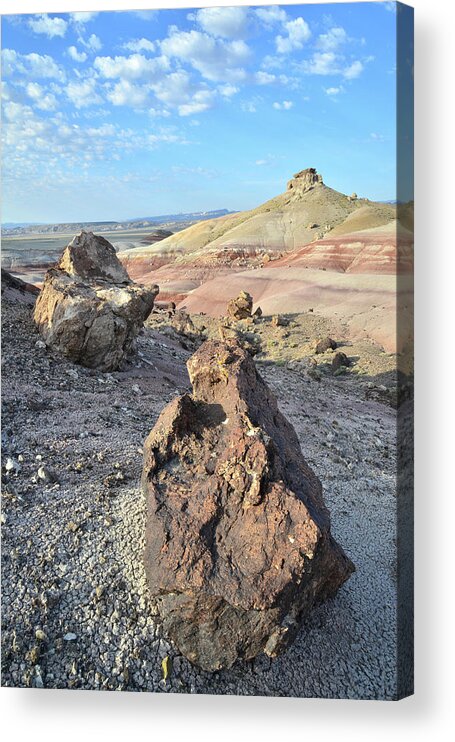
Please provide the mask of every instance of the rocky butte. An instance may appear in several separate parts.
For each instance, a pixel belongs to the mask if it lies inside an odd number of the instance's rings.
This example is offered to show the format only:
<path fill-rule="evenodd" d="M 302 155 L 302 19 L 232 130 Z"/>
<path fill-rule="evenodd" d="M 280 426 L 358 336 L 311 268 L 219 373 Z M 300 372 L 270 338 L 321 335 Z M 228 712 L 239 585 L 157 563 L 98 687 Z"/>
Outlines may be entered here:
<path fill-rule="evenodd" d="M 134 283 L 116 256 L 115 249 L 107 240 L 90 232 L 81 231 L 64 250 L 58 263 L 47 271 L 43 286 L 35 304 L 34 319 L 40 332 L 47 345 L 61 353 L 72 361 L 88 367 L 108 371 L 117 369 L 133 347 L 135 339 L 152 309 L 159 286 L 145 287 Z"/>
<path fill-rule="evenodd" d="M 251 210 L 230 214 L 194 225 L 152 245 L 123 252 L 119 256 L 133 278 L 144 283 L 157 282 L 161 285 L 160 301 L 172 301 L 192 314 L 203 312 L 215 317 L 223 316 L 227 301 L 242 289 L 253 296 L 267 316 L 278 312 L 297 313 L 310 307 L 327 318 L 344 323 L 349 339 L 371 339 L 389 352 L 398 352 L 395 324 L 397 309 L 397 272 L 400 276 L 401 306 L 411 304 L 413 249 L 413 204 L 401 205 L 371 201 L 354 193 L 347 195 L 330 187 L 314 167 L 294 173 L 283 192 Z"/>
<path fill-rule="evenodd" d="M 321 484 L 302 456 L 296 432 L 278 409 L 276 399 L 256 369 L 253 358 L 237 344 L 207 340 L 187 362 L 193 393 L 177 397 L 164 409 L 144 445 L 143 486 L 147 501 L 145 568 L 151 597 L 158 609 L 165 633 L 191 662 L 209 671 L 230 667 L 238 659 L 250 659 L 263 652 L 274 658 L 295 638 L 301 621 L 316 604 L 333 596 L 355 568 L 331 535 L 329 514 L 323 500 Z"/>

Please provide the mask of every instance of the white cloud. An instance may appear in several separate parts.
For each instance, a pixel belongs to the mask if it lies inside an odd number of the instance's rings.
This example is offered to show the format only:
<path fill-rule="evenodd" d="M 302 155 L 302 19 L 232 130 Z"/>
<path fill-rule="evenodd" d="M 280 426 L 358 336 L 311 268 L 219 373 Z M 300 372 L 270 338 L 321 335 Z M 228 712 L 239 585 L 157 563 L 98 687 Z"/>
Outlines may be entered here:
<path fill-rule="evenodd" d="M 385 141 L 385 138 L 383 134 L 373 132 L 373 133 L 370 134 L 370 138 L 375 141 L 381 142 Z"/>
<path fill-rule="evenodd" d="M 266 55 L 263 59 L 261 65 L 262 69 L 283 69 L 287 64 L 287 60 L 282 56 L 278 56 Z"/>
<path fill-rule="evenodd" d="M 358 61 L 355 61 L 343 70 L 343 76 L 347 79 L 352 79 L 356 78 L 360 75 L 364 68 L 362 62 Z"/>
<path fill-rule="evenodd" d="M 335 87 L 337 86 L 333 86 L 325 89 L 325 93 L 330 97 L 333 97 L 338 95 L 343 92 L 344 92 L 344 88 L 341 86 Z"/>
<path fill-rule="evenodd" d="M 266 156 L 262 158 L 255 161 L 255 165 L 260 167 L 263 166 L 268 165 L 272 165 L 276 162 L 277 158 L 276 155 L 271 154 L 267 154 Z"/>
<path fill-rule="evenodd" d="M 134 130 L 109 123 L 97 126 L 80 124 L 86 116 L 86 111 L 80 113 L 77 124 L 60 112 L 43 117 L 41 113 L 30 106 L 13 100 L 6 100 L 4 106 L 3 133 L 5 161 L 3 176 L 11 197 L 24 199 L 35 192 L 37 188 L 49 190 L 50 194 L 65 185 L 73 185 L 76 174 L 79 182 L 83 182 L 85 172 L 97 161 L 103 164 L 102 184 L 107 187 L 109 180 L 116 189 L 119 181 L 118 175 L 108 175 L 105 164 L 112 159 L 118 160 L 133 152 L 146 152 L 166 144 L 188 144 L 187 138 L 175 128 L 158 129 L 151 135 L 149 126 L 142 130 Z M 90 170 L 89 183 L 93 184 L 96 173 Z M 31 88 L 29 92 L 36 97 L 40 90 Z"/>
<path fill-rule="evenodd" d="M 155 44 L 151 41 L 145 38 L 135 39 L 123 44 L 123 48 L 129 51 L 134 52 L 146 51 L 153 52 L 155 49 Z"/>
<path fill-rule="evenodd" d="M 85 47 L 91 51 L 95 52 L 100 51 L 102 47 L 102 43 L 98 36 L 91 34 L 88 39 L 79 38 L 80 43 L 82 43 Z"/>
<path fill-rule="evenodd" d="M 179 116 L 186 116 L 205 111 L 212 107 L 216 96 L 215 91 L 194 85 L 188 72 L 184 70 L 178 70 L 166 76 L 162 81 L 152 85 L 152 87 L 158 100 L 166 105 L 177 109 Z"/>
<path fill-rule="evenodd" d="M 370 62 L 375 58 L 371 57 L 364 58 L 363 62 L 358 59 L 348 64 L 345 56 L 332 51 L 319 51 L 314 53 L 310 59 L 302 62 L 299 66 L 305 73 L 319 75 L 341 75 L 347 80 L 351 80 L 356 78 L 361 74 L 364 69 L 364 63 Z"/>
<path fill-rule="evenodd" d="M 256 107 L 258 103 L 257 99 L 253 99 L 248 101 L 244 101 L 241 103 L 241 107 L 242 111 L 249 113 L 254 113 L 258 112 Z"/>
<path fill-rule="evenodd" d="M 96 57 L 94 61 L 94 67 L 102 76 L 109 79 L 122 78 L 122 80 L 139 80 L 139 79 L 151 81 L 157 79 L 165 70 L 169 69 L 169 61 L 165 56 L 156 57 L 151 59 L 139 54 L 134 54 L 129 56 L 103 57 Z"/>
<path fill-rule="evenodd" d="M 45 89 L 38 83 L 31 82 L 26 85 L 26 93 L 34 102 L 37 108 L 44 111 L 51 111 L 56 109 L 57 105 L 57 100 L 52 93 L 46 93 Z"/>
<path fill-rule="evenodd" d="M 4 144 L 5 148 L 11 147 L 16 158 L 27 151 L 30 146 L 40 147 L 49 125 L 44 121 L 36 117 L 31 107 L 14 101 L 8 101 L 4 106 L 4 113 L 5 121 L 3 127 Z M 5 156 L 5 164 L 8 160 Z"/>
<path fill-rule="evenodd" d="M 129 106 L 134 109 L 139 109 L 145 106 L 149 103 L 150 93 L 150 87 L 148 86 L 135 85 L 126 79 L 122 79 L 114 85 L 112 89 L 107 93 L 107 97 L 115 106 Z"/>
<path fill-rule="evenodd" d="M 98 127 L 90 127 L 86 130 L 89 137 L 113 137 L 116 133 L 116 127 L 112 124 L 105 123 Z"/>
<path fill-rule="evenodd" d="M 164 103 L 171 106 L 176 107 L 182 104 L 189 102 L 193 88 L 190 76 L 188 72 L 184 70 L 178 70 L 168 75 L 162 80 L 153 85 L 153 89 L 157 98 Z"/>
<path fill-rule="evenodd" d="M 151 21 L 155 19 L 159 11 L 155 10 L 137 10 L 132 12 L 134 15 L 142 20 L 147 21 Z"/>
<path fill-rule="evenodd" d="M 205 90 L 200 90 L 194 94 L 190 102 L 183 104 L 178 107 L 178 112 L 180 116 L 187 116 L 203 112 L 211 108 L 213 104 L 214 96 L 213 91 Z"/>
<path fill-rule="evenodd" d="M 239 92 L 239 88 L 238 87 L 231 84 L 226 84 L 222 86 L 220 86 L 219 91 L 224 97 L 231 97 Z"/>
<path fill-rule="evenodd" d="M 185 145 L 190 143 L 185 137 L 177 133 L 172 129 L 161 129 L 158 133 L 150 134 L 147 138 L 149 143 L 154 147 L 159 143 L 180 144 Z"/>
<path fill-rule="evenodd" d="M 310 74 L 324 75 L 335 74 L 339 74 L 340 71 L 337 56 L 334 52 L 315 52 L 311 59 L 305 62 L 303 66 L 304 71 Z"/>
<path fill-rule="evenodd" d="M 162 117 L 168 117 L 171 115 L 169 111 L 165 109 L 161 109 L 153 108 L 153 107 L 148 109 L 148 111 L 149 115 L 153 118 Z"/>
<path fill-rule="evenodd" d="M 59 37 L 64 37 L 67 29 L 68 23 L 63 18 L 57 17 L 52 18 L 47 14 L 34 15 L 28 22 L 28 26 L 32 29 L 31 30 L 38 34 L 45 34 L 48 38 Z"/>
<path fill-rule="evenodd" d="M 319 35 L 317 42 L 318 47 L 325 51 L 329 51 L 337 49 L 339 46 L 348 41 L 348 37 L 345 30 L 341 27 L 333 27 L 325 34 Z"/>
<path fill-rule="evenodd" d="M 288 17 L 285 10 L 283 8 L 276 6 L 265 7 L 256 9 L 255 12 L 256 16 L 260 19 L 265 26 L 269 28 L 275 24 L 284 24 L 287 20 Z"/>
<path fill-rule="evenodd" d="M 242 66 L 249 58 L 251 53 L 249 47 L 241 40 L 227 42 L 220 39 L 215 39 L 208 35 L 199 31 L 181 32 L 172 26 L 170 36 L 161 42 L 161 48 L 164 54 L 171 57 L 175 57 L 190 64 L 208 80 L 215 81 L 236 82 L 245 78 L 246 74 Z"/>
<path fill-rule="evenodd" d="M 275 40 L 277 51 L 281 54 L 285 54 L 297 49 L 301 49 L 306 41 L 310 38 L 311 34 L 310 28 L 306 22 L 302 17 L 299 17 L 294 20 L 288 21 L 283 24 L 283 29 L 287 32 L 287 36 L 278 35 Z"/>
<path fill-rule="evenodd" d="M 248 12 L 248 8 L 242 7 L 210 7 L 203 8 L 188 16 L 189 19 L 197 21 L 204 31 L 219 37 L 239 39 L 245 36 L 249 22 Z"/>
<path fill-rule="evenodd" d="M 273 108 L 277 110 L 289 110 L 293 107 L 294 103 L 291 101 L 286 100 L 282 102 L 274 102 L 273 104 Z"/>
<path fill-rule="evenodd" d="M 84 52 L 79 52 L 75 46 L 70 46 L 67 51 L 68 51 L 69 56 L 75 61 L 81 63 L 87 60 L 87 54 Z"/>
<path fill-rule="evenodd" d="M 41 55 L 34 53 L 23 55 L 11 49 L 4 49 L 2 52 L 2 71 L 4 77 L 11 77 L 15 74 L 18 74 L 36 79 L 37 78 L 53 78 L 63 81 L 65 78 L 64 70 L 48 55 Z"/>
<path fill-rule="evenodd" d="M 71 20 L 78 24 L 84 24 L 94 19 L 98 15 L 98 11 L 80 11 L 78 12 L 74 12 L 70 13 Z"/>
<path fill-rule="evenodd" d="M 94 78 L 89 78 L 78 83 L 73 81 L 68 84 L 65 90 L 66 94 L 70 101 L 74 104 L 76 108 L 82 108 L 103 102 L 101 98 L 96 91 L 96 84 Z"/>
<path fill-rule="evenodd" d="M 262 71 L 258 71 L 255 75 L 255 79 L 258 84 L 261 85 L 265 85 L 270 84 L 276 81 L 276 76 L 273 74 Z"/>

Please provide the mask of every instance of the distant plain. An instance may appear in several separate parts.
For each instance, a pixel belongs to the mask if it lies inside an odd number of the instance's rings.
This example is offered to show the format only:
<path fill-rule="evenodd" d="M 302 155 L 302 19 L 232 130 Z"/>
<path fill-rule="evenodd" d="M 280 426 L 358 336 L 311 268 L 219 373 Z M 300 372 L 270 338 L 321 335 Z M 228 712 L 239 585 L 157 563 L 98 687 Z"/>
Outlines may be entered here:
<path fill-rule="evenodd" d="M 74 238 L 74 233 L 64 232 L 57 232 L 50 234 L 30 234 L 15 236 L 8 236 L 2 237 L 1 244 L 2 249 L 1 262 L 2 267 L 25 280 L 32 283 L 40 283 L 48 266 L 57 261 L 63 249 Z M 135 229 L 115 230 L 102 232 L 103 237 L 113 244 L 117 251 L 135 248 L 143 245 L 143 240 L 153 229 L 149 226 L 141 229 Z"/>

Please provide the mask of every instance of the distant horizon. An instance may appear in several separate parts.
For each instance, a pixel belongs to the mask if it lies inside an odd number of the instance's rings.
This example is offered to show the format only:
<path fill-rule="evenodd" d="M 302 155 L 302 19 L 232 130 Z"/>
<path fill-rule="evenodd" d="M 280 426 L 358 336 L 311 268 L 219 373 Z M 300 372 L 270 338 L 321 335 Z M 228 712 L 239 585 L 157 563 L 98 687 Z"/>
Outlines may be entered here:
<path fill-rule="evenodd" d="M 329 187 L 376 201 L 396 201 L 396 3 L 385 2 L 335 4 L 130 11 L 105 11 L 2 16 L 3 105 L 3 223 L 56 224 L 60 223 L 131 220 L 130 213 L 184 213 L 219 210 L 248 210 L 283 192 L 292 173 L 310 166 L 316 167 Z M 412 198 L 411 182 L 402 201 Z"/>
<path fill-rule="evenodd" d="M 122 218 L 116 218 L 86 219 L 82 218 L 70 219 L 61 219 L 57 222 L 53 221 L 33 221 L 27 220 L 22 222 L 16 221 L 1 221 L 1 226 L 7 228 L 12 225 L 17 226 L 43 226 L 55 224 L 104 223 L 108 222 L 119 223 L 151 219 L 156 219 L 172 214 L 168 214 L 153 214 L 146 216 L 138 216 Z M 224 210 L 230 213 L 238 213 L 250 209 L 227 209 L 223 207 L 208 210 L 206 209 L 196 209 L 190 212 L 174 210 L 173 214 L 177 216 L 193 213 L 194 214 L 211 213 Z M 380 199 L 378 203 L 400 203 L 393 199 Z M 366 198 L 371 201 L 375 199 L 369 199 L 368 196 L 359 196 L 359 198 Z"/>

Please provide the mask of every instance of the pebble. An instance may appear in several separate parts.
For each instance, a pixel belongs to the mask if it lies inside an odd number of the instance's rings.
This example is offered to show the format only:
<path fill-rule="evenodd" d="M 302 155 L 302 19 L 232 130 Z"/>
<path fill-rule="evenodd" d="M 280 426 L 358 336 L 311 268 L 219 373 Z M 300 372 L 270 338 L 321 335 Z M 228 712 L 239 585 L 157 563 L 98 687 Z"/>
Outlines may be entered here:
<path fill-rule="evenodd" d="M 54 473 L 48 468 L 44 466 L 40 466 L 37 473 L 38 478 L 44 482 L 50 483 L 59 481 Z"/>
<path fill-rule="evenodd" d="M 77 635 L 76 634 L 72 632 L 67 632 L 63 637 L 64 641 L 71 642 L 76 640 L 77 639 Z"/>
<path fill-rule="evenodd" d="M 44 688 L 44 685 L 39 666 L 35 666 L 35 673 L 34 686 L 41 689 Z"/>
<path fill-rule="evenodd" d="M 19 463 L 14 459 L 9 457 L 7 459 L 5 463 L 5 469 L 7 473 L 10 473 L 14 471 L 17 475 L 21 468 Z"/>

